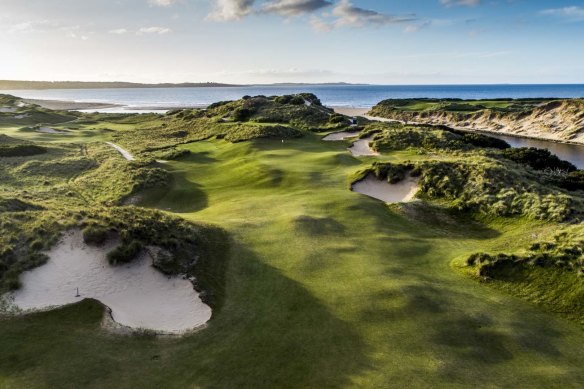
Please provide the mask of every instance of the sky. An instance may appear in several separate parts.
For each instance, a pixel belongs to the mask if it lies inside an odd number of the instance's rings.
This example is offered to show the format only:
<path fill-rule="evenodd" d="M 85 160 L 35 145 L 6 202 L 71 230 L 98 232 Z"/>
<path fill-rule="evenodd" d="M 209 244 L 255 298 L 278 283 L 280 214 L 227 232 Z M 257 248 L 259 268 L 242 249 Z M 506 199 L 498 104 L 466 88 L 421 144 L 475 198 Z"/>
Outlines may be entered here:
<path fill-rule="evenodd" d="M 0 79 L 43 80 L 170 82 L 276 83 L 281 82 L 341 82 L 387 84 L 483 84 L 506 83 L 584 83 L 584 1 L 496 0 L 90 0 L 0 0 Z"/>

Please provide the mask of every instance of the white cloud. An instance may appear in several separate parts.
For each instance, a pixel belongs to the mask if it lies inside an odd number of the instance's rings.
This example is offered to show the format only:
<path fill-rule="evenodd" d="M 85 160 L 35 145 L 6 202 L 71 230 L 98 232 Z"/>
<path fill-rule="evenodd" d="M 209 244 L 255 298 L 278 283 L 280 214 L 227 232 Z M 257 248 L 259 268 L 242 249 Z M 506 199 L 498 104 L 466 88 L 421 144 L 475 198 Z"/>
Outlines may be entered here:
<path fill-rule="evenodd" d="M 296 16 L 306 13 L 314 12 L 318 10 L 332 5 L 333 3 L 327 0 L 272 0 L 264 5 L 263 10 L 265 12 L 272 13 L 287 17 Z"/>
<path fill-rule="evenodd" d="M 341 0 L 333 9 L 331 15 L 335 19 L 329 22 L 315 17 L 311 20 L 312 27 L 319 31 L 329 31 L 335 28 L 346 27 L 356 27 L 379 26 L 403 23 L 416 21 L 415 16 L 403 17 L 398 17 L 387 14 L 354 6 L 350 0 Z"/>
<path fill-rule="evenodd" d="M 169 33 L 173 32 L 172 31 L 172 30 L 168 28 L 162 27 L 152 26 L 154 27 L 144 27 L 139 29 L 136 34 L 138 35 L 151 34 L 156 34 L 161 35 Z"/>
<path fill-rule="evenodd" d="M 554 16 L 561 17 L 571 20 L 576 21 L 584 21 L 584 8 L 577 6 L 569 6 L 571 7 L 566 7 L 553 9 L 549 9 L 542 11 L 541 10 L 541 14 Z"/>
<path fill-rule="evenodd" d="M 446 6 L 446 7 L 459 6 L 475 6 L 480 4 L 481 0 L 440 0 L 440 3 Z"/>
<path fill-rule="evenodd" d="M 180 0 L 148 0 L 149 4 L 156 6 L 167 7 L 169 7 L 180 2 L 183 2 Z"/>
<path fill-rule="evenodd" d="M 121 35 L 125 34 L 129 32 L 126 28 L 119 28 L 121 29 L 116 29 L 108 31 L 109 34 L 112 34 Z"/>
<path fill-rule="evenodd" d="M 251 13 L 254 0 L 213 0 L 215 5 L 213 10 L 207 17 L 208 20 L 219 21 L 228 21 L 239 20 Z"/>

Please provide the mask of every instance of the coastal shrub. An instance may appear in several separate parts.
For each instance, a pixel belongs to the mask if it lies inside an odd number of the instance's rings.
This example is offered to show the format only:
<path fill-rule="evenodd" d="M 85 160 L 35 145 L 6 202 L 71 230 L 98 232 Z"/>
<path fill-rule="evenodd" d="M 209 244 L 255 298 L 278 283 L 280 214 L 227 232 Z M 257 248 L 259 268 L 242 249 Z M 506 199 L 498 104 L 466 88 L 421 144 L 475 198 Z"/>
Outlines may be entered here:
<path fill-rule="evenodd" d="M 503 156 L 508 159 L 521 164 L 527 165 L 536 170 L 555 169 L 565 170 L 569 172 L 576 171 L 577 169 L 574 165 L 567 161 L 561 160 L 557 156 L 552 154 L 549 150 L 530 147 L 528 148 L 511 148 L 503 151 Z"/>
<path fill-rule="evenodd" d="M 122 244 L 107 254 L 107 259 L 110 264 L 115 265 L 122 264 L 130 262 L 136 258 L 143 248 L 142 244 L 138 241 L 134 240 L 130 242 Z"/>
<path fill-rule="evenodd" d="M 106 241 L 108 234 L 108 230 L 99 226 L 92 225 L 85 227 L 82 231 L 83 239 L 86 244 L 91 245 L 102 245 Z"/>
<path fill-rule="evenodd" d="M 253 114 L 253 111 L 249 109 L 245 108 L 238 108 L 232 112 L 232 119 L 237 122 L 241 122 L 248 121 Z"/>
<path fill-rule="evenodd" d="M 506 141 L 496 138 L 476 133 L 466 133 L 462 135 L 462 141 L 473 146 L 483 148 L 493 148 L 503 150 L 511 148 L 511 147 Z"/>
<path fill-rule="evenodd" d="M 43 147 L 35 145 L 30 144 L 22 144 L 18 145 L 0 145 L 0 157 L 23 157 L 37 155 L 46 153 L 47 149 Z"/>
<path fill-rule="evenodd" d="M 295 96 L 290 99 L 289 104 L 294 105 L 304 105 L 305 103 L 305 99 L 300 96 Z"/>

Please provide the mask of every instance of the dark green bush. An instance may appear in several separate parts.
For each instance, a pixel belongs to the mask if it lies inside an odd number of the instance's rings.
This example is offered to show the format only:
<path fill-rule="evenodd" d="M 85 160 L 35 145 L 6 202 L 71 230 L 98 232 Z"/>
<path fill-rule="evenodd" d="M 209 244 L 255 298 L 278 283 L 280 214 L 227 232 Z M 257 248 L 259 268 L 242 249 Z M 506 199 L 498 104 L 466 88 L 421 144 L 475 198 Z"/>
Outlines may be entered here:
<path fill-rule="evenodd" d="M 82 232 L 84 242 L 89 245 L 102 245 L 106 241 L 108 233 L 107 229 L 99 226 L 90 225 L 84 228 Z"/>
<path fill-rule="evenodd" d="M 37 155 L 46 153 L 47 149 L 43 147 L 35 145 L 26 145 L 23 144 L 19 145 L 0 145 L 0 157 L 23 157 Z"/>
<path fill-rule="evenodd" d="M 107 254 L 107 258 L 110 264 L 115 265 L 121 264 L 128 263 L 134 260 L 143 249 L 143 245 L 137 240 L 134 240 L 129 243 L 122 244 Z"/>
<path fill-rule="evenodd" d="M 556 156 L 552 154 L 549 150 L 530 147 L 528 148 L 511 148 L 503 151 L 503 156 L 508 159 L 521 164 L 527 165 L 536 170 L 555 169 L 564 170 L 570 172 L 576 171 L 577 169 L 574 165 L 567 161 L 563 161 Z"/>

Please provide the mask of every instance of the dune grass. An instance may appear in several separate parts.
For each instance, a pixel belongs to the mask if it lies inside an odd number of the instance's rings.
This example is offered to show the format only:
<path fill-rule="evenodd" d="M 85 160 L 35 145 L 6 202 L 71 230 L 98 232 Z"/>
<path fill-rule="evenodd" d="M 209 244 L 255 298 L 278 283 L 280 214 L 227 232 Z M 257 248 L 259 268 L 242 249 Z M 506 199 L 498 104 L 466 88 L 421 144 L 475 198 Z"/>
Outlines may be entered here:
<path fill-rule="evenodd" d="M 322 142 L 319 136 L 306 133 L 303 138 L 280 140 L 262 139 L 236 143 L 214 139 L 177 146 L 189 152 L 160 166 L 171 176 L 168 187 L 140 191 L 137 205 L 159 209 L 192 222 L 212 223 L 225 229 L 232 238 L 223 280 L 209 279 L 225 286 L 222 301 L 206 330 L 178 339 L 159 339 L 147 336 L 113 337 L 99 328 L 104 307 L 91 300 L 57 310 L 0 321 L 0 387 L 117 388 L 219 388 L 428 387 L 579 387 L 584 380 L 584 333 L 580 326 L 500 290 L 513 284 L 488 287 L 461 273 L 472 269 L 459 265 L 474 252 L 511 252 L 529 247 L 534 239 L 549 240 L 557 233 L 557 224 L 523 218 L 502 218 L 490 215 L 471 218 L 426 202 L 390 206 L 347 189 L 352 178 L 376 159 L 351 157 L 344 142 Z M 454 157 L 403 150 L 383 155 L 378 160 L 397 163 Z M 75 142 L 90 140 L 78 135 Z"/>

